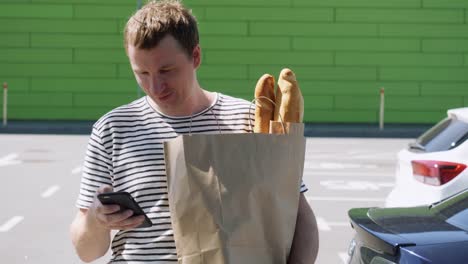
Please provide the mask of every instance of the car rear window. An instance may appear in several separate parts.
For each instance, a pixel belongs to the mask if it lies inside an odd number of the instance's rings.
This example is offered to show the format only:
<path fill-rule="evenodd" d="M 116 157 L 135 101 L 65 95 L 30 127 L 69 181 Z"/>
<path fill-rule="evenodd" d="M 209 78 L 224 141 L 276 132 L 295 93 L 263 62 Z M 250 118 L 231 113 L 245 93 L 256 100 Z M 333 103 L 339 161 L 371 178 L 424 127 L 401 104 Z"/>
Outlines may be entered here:
<path fill-rule="evenodd" d="M 441 121 L 434 126 L 423 134 L 417 139 L 415 143 L 410 144 L 410 150 L 417 151 L 432 152 L 449 150 L 455 148 L 461 144 L 468 139 L 468 124 L 459 120 L 452 118 L 446 118 Z"/>

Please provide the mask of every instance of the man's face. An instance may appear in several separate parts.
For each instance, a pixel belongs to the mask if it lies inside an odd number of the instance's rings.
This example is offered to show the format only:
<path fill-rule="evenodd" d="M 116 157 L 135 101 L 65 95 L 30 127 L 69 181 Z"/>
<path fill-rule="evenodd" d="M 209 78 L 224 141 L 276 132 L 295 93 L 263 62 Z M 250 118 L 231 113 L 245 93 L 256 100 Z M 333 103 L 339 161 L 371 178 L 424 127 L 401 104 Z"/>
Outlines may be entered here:
<path fill-rule="evenodd" d="M 127 51 L 131 66 L 138 83 L 149 97 L 154 101 L 161 112 L 168 115 L 189 115 L 194 103 L 194 96 L 197 86 L 195 71 L 200 63 L 200 50 L 199 45 L 195 48 L 191 57 L 186 54 L 175 39 L 171 35 L 166 35 L 157 46 L 149 50 L 139 49 L 130 45 L 127 47 Z"/>

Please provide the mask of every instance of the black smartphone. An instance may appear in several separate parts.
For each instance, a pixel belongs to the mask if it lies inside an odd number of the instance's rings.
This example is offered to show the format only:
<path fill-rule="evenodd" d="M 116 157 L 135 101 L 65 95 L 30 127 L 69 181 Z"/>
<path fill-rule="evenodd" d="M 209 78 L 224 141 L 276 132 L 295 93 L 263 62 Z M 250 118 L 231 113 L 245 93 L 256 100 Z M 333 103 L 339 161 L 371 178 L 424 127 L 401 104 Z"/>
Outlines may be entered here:
<path fill-rule="evenodd" d="M 151 221 L 144 212 L 139 205 L 128 192 L 110 192 L 108 193 L 102 193 L 97 196 L 101 203 L 105 205 L 116 204 L 120 206 L 122 211 L 126 209 L 129 209 L 133 211 L 134 215 L 145 215 L 145 220 L 139 227 L 151 227 L 152 223 Z"/>

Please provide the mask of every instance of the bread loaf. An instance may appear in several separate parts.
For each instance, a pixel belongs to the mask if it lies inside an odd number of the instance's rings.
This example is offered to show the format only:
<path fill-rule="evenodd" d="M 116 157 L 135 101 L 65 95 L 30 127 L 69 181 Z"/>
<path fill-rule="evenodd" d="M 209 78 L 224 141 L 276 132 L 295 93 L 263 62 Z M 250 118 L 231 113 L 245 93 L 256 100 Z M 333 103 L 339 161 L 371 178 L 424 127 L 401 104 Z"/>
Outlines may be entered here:
<path fill-rule="evenodd" d="M 302 123 L 303 119 L 304 111 L 304 101 L 297 81 L 294 73 L 290 69 L 286 68 L 281 71 L 278 80 L 278 88 L 276 91 L 276 104 L 274 116 L 274 121 L 281 121 L 280 116 L 281 116 L 283 122 L 298 123 Z"/>
<path fill-rule="evenodd" d="M 256 85 L 255 92 L 256 103 L 255 112 L 255 120 L 254 133 L 269 133 L 269 124 L 273 117 L 275 109 L 273 102 L 275 102 L 275 93 L 274 88 L 275 84 L 274 77 L 268 74 L 263 74 L 265 75 L 261 76 Z M 269 98 L 272 102 L 266 99 L 260 97 Z"/>

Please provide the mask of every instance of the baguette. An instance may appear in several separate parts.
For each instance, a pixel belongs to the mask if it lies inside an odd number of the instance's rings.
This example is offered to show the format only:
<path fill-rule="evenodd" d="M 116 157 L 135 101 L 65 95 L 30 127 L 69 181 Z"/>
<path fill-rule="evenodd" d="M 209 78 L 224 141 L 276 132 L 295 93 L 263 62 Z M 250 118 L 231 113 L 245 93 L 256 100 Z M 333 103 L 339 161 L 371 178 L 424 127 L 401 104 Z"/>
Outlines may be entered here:
<path fill-rule="evenodd" d="M 255 112 L 255 120 L 254 133 L 269 133 L 269 129 L 270 121 L 273 119 L 275 108 L 274 104 L 272 102 L 275 102 L 275 93 L 274 88 L 275 84 L 274 77 L 268 74 L 263 74 L 265 75 L 261 76 L 256 85 L 255 92 L 256 103 Z M 271 102 L 268 100 L 260 97 L 264 97 L 269 98 Z"/>
<path fill-rule="evenodd" d="M 292 123 L 302 123 L 303 119 L 304 111 L 304 100 L 294 73 L 290 69 L 286 68 L 282 70 L 278 79 L 278 88 L 276 92 L 276 104 L 274 116 L 274 121 L 283 121 L 285 123 L 289 122 Z M 282 120 L 280 118 L 281 115 Z"/>

